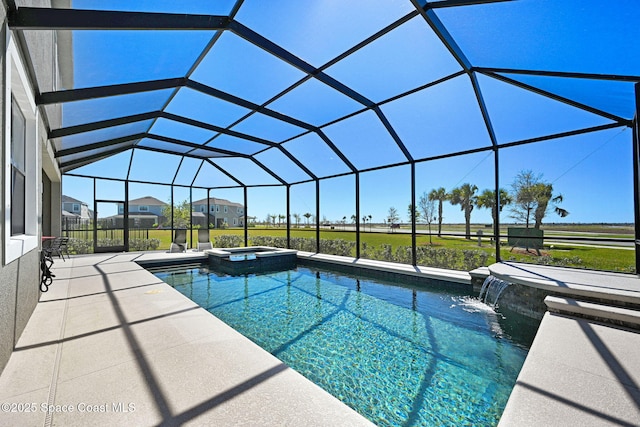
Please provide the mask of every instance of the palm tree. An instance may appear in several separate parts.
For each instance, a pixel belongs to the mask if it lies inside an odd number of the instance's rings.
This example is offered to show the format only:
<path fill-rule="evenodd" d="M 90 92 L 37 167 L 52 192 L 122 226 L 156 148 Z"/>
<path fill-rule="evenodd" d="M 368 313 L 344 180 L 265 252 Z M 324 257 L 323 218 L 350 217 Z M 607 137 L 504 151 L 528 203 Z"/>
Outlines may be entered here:
<path fill-rule="evenodd" d="M 546 215 L 549 202 L 554 204 L 553 209 L 560 217 L 564 218 L 570 213 L 566 210 L 556 205 L 564 200 L 561 194 L 553 197 L 553 188 L 552 184 L 543 183 L 539 183 L 534 186 L 535 197 L 537 204 L 534 213 L 534 217 L 535 221 L 534 228 L 539 229 L 542 224 L 542 220 Z"/>
<path fill-rule="evenodd" d="M 301 217 L 301 215 L 297 213 L 294 213 L 293 216 L 295 220 L 296 224 L 296 228 L 299 228 L 299 224 Z"/>
<path fill-rule="evenodd" d="M 478 189 L 476 185 L 466 183 L 452 190 L 450 197 L 451 204 L 456 205 L 460 205 L 462 211 L 464 211 L 465 219 L 465 231 L 467 239 L 471 239 L 470 220 L 472 210 L 473 210 L 477 200 L 476 192 Z"/>
<path fill-rule="evenodd" d="M 372 225 L 371 223 L 372 217 L 372 215 L 368 215 L 368 218 L 370 227 L 370 231 L 372 231 L 372 227 L 371 229 Z"/>
<path fill-rule="evenodd" d="M 427 198 L 431 201 L 438 201 L 438 236 L 441 237 L 441 232 L 443 217 L 443 202 L 449 199 L 450 195 L 447 192 L 445 188 L 441 187 L 440 188 L 431 190 Z"/>
<path fill-rule="evenodd" d="M 565 217 L 570 213 L 556 205 L 564 200 L 562 195 L 553 196 L 553 185 L 542 180 L 542 174 L 536 175 L 531 170 L 523 170 L 516 176 L 512 185 L 515 199 L 515 203 L 512 209 L 512 218 L 524 222 L 526 228 L 529 228 L 530 220 L 533 215 L 534 222 L 534 228 L 539 229 L 542 224 L 542 219 L 546 216 L 550 202 L 554 204 L 554 211 L 561 217 Z"/>
<path fill-rule="evenodd" d="M 499 212 L 502 212 L 503 207 L 507 205 L 512 203 L 512 198 L 506 190 L 502 189 L 499 190 L 500 204 L 499 209 L 496 208 L 495 199 L 495 191 L 486 189 L 477 197 L 477 207 L 482 208 L 491 209 L 493 224 L 494 234 L 495 232 L 495 226 L 497 222 L 497 216 Z"/>
<path fill-rule="evenodd" d="M 309 224 L 309 219 L 312 215 L 312 214 L 308 212 L 303 215 L 306 219 L 306 223 L 308 227 Z"/>
<path fill-rule="evenodd" d="M 283 214 L 279 214 L 278 217 L 278 224 L 279 228 L 282 220 L 286 219 L 286 215 Z"/>

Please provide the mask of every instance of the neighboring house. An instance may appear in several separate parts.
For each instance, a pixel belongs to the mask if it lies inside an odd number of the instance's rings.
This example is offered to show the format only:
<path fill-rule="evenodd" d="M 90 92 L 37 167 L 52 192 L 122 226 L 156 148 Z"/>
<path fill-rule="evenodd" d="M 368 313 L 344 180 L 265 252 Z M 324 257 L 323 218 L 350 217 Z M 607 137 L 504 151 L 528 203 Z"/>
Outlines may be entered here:
<path fill-rule="evenodd" d="M 163 213 L 163 208 L 168 205 L 168 204 L 152 196 L 146 196 L 137 199 L 129 200 L 128 209 L 129 214 L 139 215 L 139 214 L 143 215 L 152 214 L 164 218 Z M 124 206 L 120 203 L 118 206 L 118 214 L 124 214 Z"/>
<path fill-rule="evenodd" d="M 66 229 L 74 228 L 75 226 L 88 224 L 93 217 L 93 211 L 89 207 L 87 203 L 81 201 L 65 195 L 62 195 L 61 199 L 62 205 L 63 228 Z"/>
<path fill-rule="evenodd" d="M 240 227 L 244 226 L 245 216 L 244 205 L 224 199 L 214 198 L 205 199 L 193 201 L 192 206 L 194 213 L 206 213 L 208 208 L 209 218 L 209 222 L 215 228 L 222 228 L 224 223 L 229 227 Z M 205 228 L 204 218 L 194 215 L 192 217 L 193 225 L 200 225 Z M 198 219 L 203 222 L 201 224 L 197 223 Z"/>
<path fill-rule="evenodd" d="M 128 206 L 129 228 L 151 228 L 165 223 L 167 219 L 163 214 L 163 210 L 168 204 L 152 196 L 147 196 L 136 199 L 130 200 Z M 118 215 L 116 215 L 103 219 L 105 225 L 112 228 L 121 228 L 124 223 L 124 204 L 118 203 Z"/>
<path fill-rule="evenodd" d="M 208 208 L 207 199 L 195 200 L 192 205 L 192 226 L 199 226 L 205 229 L 209 223 L 215 228 L 221 228 L 225 224 L 229 227 L 244 227 L 245 214 L 243 205 L 224 199 L 210 198 Z M 130 200 L 128 205 L 129 227 L 136 228 L 150 228 L 156 225 L 168 225 L 171 220 L 163 215 L 163 211 L 169 204 L 151 196 L 146 196 L 141 198 Z M 101 225 L 105 228 L 122 228 L 124 221 L 124 204 L 120 203 L 118 207 L 118 214 L 100 219 Z M 207 208 L 209 211 L 207 216 Z"/>

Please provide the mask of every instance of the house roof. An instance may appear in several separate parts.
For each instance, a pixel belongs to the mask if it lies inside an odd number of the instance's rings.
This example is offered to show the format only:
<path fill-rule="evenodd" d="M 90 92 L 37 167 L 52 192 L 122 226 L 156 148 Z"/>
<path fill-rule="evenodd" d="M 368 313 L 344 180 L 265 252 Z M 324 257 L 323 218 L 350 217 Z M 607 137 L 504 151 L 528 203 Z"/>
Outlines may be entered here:
<path fill-rule="evenodd" d="M 62 203 L 75 203 L 82 204 L 86 205 L 86 203 L 71 197 L 70 196 L 62 195 L 61 198 Z"/>
<path fill-rule="evenodd" d="M 208 204 L 211 205 L 224 205 L 238 207 L 243 207 L 243 205 L 239 203 L 229 201 L 229 200 L 217 198 L 211 198 L 207 199 L 209 200 Z M 207 200 L 206 198 L 195 201 L 193 201 L 193 205 L 205 205 L 207 204 Z"/>
<path fill-rule="evenodd" d="M 130 200 L 129 202 L 129 206 L 134 205 L 159 206 L 165 206 L 169 204 L 167 203 L 166 203 L 154 197 L 150 196 L 146 196 L 136 199 Z"/>

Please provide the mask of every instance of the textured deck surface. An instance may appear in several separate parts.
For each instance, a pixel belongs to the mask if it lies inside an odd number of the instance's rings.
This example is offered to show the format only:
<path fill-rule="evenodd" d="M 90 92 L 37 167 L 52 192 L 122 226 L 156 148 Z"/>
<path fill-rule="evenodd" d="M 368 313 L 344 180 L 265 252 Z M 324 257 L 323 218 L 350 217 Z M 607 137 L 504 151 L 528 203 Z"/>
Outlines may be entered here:
<path fill-rule="evenodd" d="M 568 298 L 548 298 L 550 306 L 565 313 L 546 313 L 544 317 L 500 422 L 500 427 L 513 426 L 521 427 L 534 426 L 640 426 L 640 331 L 579 317 L 573 315 L 624 320 L 628 323 L 637 323 L 638 311 L 616 307 L 621 304 L 640 305 L 640 279 L 634 275 L 503 262 L 489 266 L 490 273 L 506 281 L 524 284 L 562 294 Z M 584 297 L 599 299 L 599 304 L 579 302 Z"/>
<path fill-rule="evenodd" d="M 67 426 L 238 425 L 295 425 L 358 426 L 371 425 L 368 421 L 339 401 L 136 264 L 135 259 L 198 257 L 197 253 L 175 254 L 158 253 L 145 255 L 129 253 L 75 257 L 65 262 L 56 260 L 54 271 L 56 278 L 49 291 L 43 295 L 0 379 L 0 425 L 28 426 L 53 425 Z"/>

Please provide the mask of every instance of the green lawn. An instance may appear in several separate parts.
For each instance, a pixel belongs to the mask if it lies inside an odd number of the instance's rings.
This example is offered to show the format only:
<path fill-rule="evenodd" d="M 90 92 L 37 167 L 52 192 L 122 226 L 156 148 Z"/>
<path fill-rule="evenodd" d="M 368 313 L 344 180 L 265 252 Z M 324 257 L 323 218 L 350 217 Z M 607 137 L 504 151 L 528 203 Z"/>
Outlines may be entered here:
<path fill-rule="evenodd" d="M 500 253 L 503 260 L 510 260 L 537 263 L 547 263 L 600 270 L 633 272 L 635 264 L 635 251 L 631 250 L 611 248 L 598 248 L 582 246 L 566 246 L 552 248 L 546 247 L 543 251 L 543 257 L 538 257 L 532 250 L 530 254 L 518 249 L 512 251 L 508 246 L 503 246 Z M 442 237 L 432 236 L 430 244 L 429 237 L 419 235 L 416 239 L 417 245 L 429 245 L 435 248 L 440 248 L 464 250 L 478 250 L 486 252 L 488 256 L 487 264 L 495 263 L 495 248 L 488 238 L 484 239 L 482 247 L 478 246 L 476 238 L 469 240 L 453 237 Z M 369 249 L 377 248 L 385 244 L 391 245 L 394 251 L 398 246 L 411 246 L 411 235 L 404 233 L 381 233 L 361 232 L 361 242 L 367 245 Z M 286 237 L 286 228 L 249 228 L 248 232 L 250 244 L 252 236 L 263 236 Z M 355 232 L 323 229 L 320 233 L 321 239 L 340 239 L 352 242 L 356 240 Z M 158 249 L 166 250 L 170 247 L 171 239 L 171 230 L 149 230 L 148 234 L 150 239 L 157 238 L 160 242 Z M 242 238 L 245 230 L 237 228 L 230 229 L 215 229 L 210 231 L 211 239 L 221 235 L 234 235 Z M 291 238 L 307 238 L 311 239 L 316 237 L 315 229 L 309 228 L 294 229 L 291 230 Z M 197 230 L 192 233 L 193 242 L 191 246 L 195 247 L 197 240 Z M 351 255 L 355 257 L 355 248 Z M 590 232 L 597 232 L 594 227 Z"/>
<path fill-rule="evenodd" d="M 635 254 L 633 250 L 609 248 L 597 248 L 581 246 L 564 246 L 560 248 L 545 248 L 542 252 L 548 256 L 543 257 L 542 261 L 552 261 L 569 266 L 605 270 L 631 272 L 635 265 Z M 454 237 L 442 237 L 432 236 L 432 246 L 438 248 L 472 249 L 485 251 L 489 256 L 488 263 L 495 263 L 495 246 L 487 238 L 483 242 L 482 248 L 477 245 L 477 239 L 468 240 Z M 411 235 L 402 233 L 375 233 L 363 232 L 360 241 L 370 246 L 377 246 L 388 243 L 394 247 L 411 245 Z M 526 262 L 533 262 L 540 261 L 535 252 L 525 253 L 503 246 L 500 252 L 503 260 L 512 260 Z M 321 230 L 321 239 L 341 239 L 351 241 L 356 241 L 354 232 L 336 230 L 332 231 Z M 274 228 L 258 228 L 249 230 L 249 239 L 254 235 L 286 237 L 286 230 Z M 315 238 L 315 229 L 291 229 L 291 237 L 298 237 Z M 212 236 L 219 234 L 234 234 L 243 235 L 243 230 L 212 230 Z M 417 236 L 416 245 L 429 245 L 429 236 Z"/>

